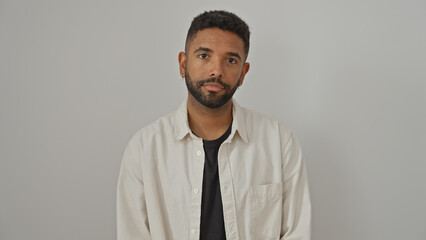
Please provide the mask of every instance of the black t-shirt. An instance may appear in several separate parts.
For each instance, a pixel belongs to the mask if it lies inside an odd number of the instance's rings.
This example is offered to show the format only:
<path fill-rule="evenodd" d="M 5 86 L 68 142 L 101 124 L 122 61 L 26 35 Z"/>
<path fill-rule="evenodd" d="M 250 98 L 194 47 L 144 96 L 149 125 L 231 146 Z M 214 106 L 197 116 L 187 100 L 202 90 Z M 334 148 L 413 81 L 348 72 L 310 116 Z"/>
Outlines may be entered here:
<path fill-rule="evenodd" d="M 205 153 L 205 159 L 202 192 L 201 217 L 200 232 L 200 240 L 225 240 L 226 238 L 223 214 L 223 210 L 220 187 L 218 163 L 218 153 L 220 145 L 227 139 L 231 132 L 232 122 L 227 131 L 219 138 L 215 140 L 203 140 L 203 144 Z"/>

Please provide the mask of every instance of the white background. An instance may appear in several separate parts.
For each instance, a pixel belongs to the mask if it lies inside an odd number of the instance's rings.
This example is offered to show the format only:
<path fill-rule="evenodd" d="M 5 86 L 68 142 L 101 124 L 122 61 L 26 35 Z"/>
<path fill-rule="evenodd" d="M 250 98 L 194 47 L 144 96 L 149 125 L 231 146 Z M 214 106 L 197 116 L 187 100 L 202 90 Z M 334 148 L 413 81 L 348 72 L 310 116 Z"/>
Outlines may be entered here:
<path fill-rule="evenodd" d="M 92 0 L 66 1 L 0 0 L 0 240 L 110 240 L 115 239 L 115 190 L 122 155 L 128 140 L 140 128 L 177 108 L 186 96 L 186 88 L 178 73 L 177 54 L 183 48 L 187 30 L 193 17 L 205 10 L 224 9 L 234 12 L 248 22 L 252 32 L 250 56 L 251 69 L 236 96 L 241 105 L 277 117 L 293 129 L 302 145 L 307 163 L 313 204 L 313 240 L 426 240 L 426 156 L 426 2 L 419 0 L 324 0 L 264 1 L 96 1 Z"/>

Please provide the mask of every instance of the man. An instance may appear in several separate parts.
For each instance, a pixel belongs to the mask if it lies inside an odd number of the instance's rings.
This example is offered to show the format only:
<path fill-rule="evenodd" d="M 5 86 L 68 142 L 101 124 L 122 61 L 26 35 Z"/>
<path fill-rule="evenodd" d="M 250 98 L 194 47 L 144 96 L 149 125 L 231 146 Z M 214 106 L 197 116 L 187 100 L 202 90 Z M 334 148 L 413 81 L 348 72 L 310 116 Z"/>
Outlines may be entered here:
<path fill-rule="evenodd" d="M 245 22 L 232 13 L 224 11 L 211 11 L 200 14 L 193 21 L 187 35 L 185 51 L 178 54 L 181 77 L 185 79 L 188 91 L 188 98 L 177 111 L 161 118 L 137 132 L 129 142 L 123 157 L 117 192 L 117 220 L 119 240 L 153 239 L 158 240 L 214 239 L 243 240 L 266 239 L 310 240 L 311 209 L 305 165 L 299 145 L 291 131 L 279 121 L 239 106 L 232 96 L 242 84 L 250 66 L 246 61 L 249 50 L 249 29 Z"/>

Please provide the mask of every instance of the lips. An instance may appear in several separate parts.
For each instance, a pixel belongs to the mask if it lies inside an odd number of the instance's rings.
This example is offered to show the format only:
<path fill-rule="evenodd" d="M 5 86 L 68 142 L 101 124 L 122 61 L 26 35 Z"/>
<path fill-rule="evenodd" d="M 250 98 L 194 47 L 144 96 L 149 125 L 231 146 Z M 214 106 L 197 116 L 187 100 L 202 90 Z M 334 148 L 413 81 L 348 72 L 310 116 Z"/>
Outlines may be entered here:
<path fill-rule="evenodd" d="M 207 84 L 203 84 L 203 86 L 206 90 L 211 91 L 218 92 L 224 89 L 225 88 L 221 85 L 216 83 L 205 83 Z"/>

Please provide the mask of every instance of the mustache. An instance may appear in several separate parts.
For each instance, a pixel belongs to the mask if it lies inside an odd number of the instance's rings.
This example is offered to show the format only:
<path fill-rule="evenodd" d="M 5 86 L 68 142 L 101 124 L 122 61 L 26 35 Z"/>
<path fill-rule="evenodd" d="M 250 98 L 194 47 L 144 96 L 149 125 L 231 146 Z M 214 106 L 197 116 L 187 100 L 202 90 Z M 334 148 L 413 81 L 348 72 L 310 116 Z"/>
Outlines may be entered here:
<path fill-rule="evenodd" d="M 229 84 L 223 82 L 220 78 L 212 77 L 210 78 L 201 80 L 197 82 L 197 87 L 199 87 L 199 88 L 203 85 L 207 83 L 215 83 L 219 84 L 224 88 L 228 90 L 230 89 L 230 85 L 227 85 Z"/>

